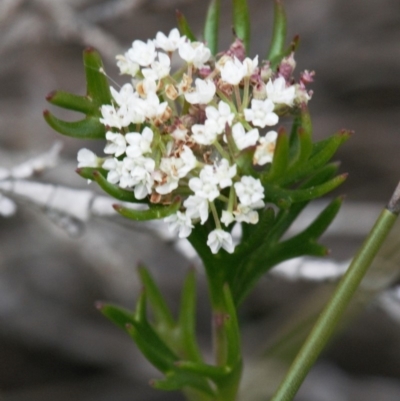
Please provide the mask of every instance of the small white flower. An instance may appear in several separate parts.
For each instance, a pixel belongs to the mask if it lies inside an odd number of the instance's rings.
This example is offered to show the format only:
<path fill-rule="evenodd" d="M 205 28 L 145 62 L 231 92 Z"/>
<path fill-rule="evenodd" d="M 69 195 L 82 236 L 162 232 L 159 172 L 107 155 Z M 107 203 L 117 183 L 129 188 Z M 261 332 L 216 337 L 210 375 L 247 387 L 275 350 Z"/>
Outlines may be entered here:
<path fill-rule="evenodd" d="M 218 185 L 218 178 L 216 174 L 216 165 L 205 165 L 202 169 L 200 173 L 201 174 L 201 178 L 204 182 L 208 182 L 212 184 Z"/>
<path fill-rule="evenodd" d="M 156 94 L 157 90 L 157 78 L 155 72 L 154 76 L 150 74 L 147 75 L 143 80 L 138 82 L 136 86 L 136 89 L 142 98 L 147 98 L 149 94 Z M 153 73 L 152 69 L 144 69 L 141 71 L 147 71 Z"/>
<path fill-rule="evenodd" d="M 142 124 L 145 120 L 145 114 L 146 102 L 142 99 L 138 97 L 135 96 L 130 98 L 129 102 L 127 104 L 127 115 L 129 119 L 130 123 L 137 124 Z"/>
<path fill-rule="evenodd" d="M 128 157 L 132 158 L 136 158 L 145 154 L 151 152 L 151 145 L 153 138 L 153 131 L 149 127 L 145 127 L 141 133 L 136 133 L 136 132 L 125 134 L 126 142 L 130 145 L 126 149 L 126 153 Z"/>
<path fill-rule="evenodd" d="M 196 87 L 194 91 L 185 93 L 185 100 L 191 104 L 208 104 L 213 98 L 216 92 L 216 86 L 212 80 L 204 80 L 197 78 L 195 81 L 195 85 Z"/>
<path fill-rule="evenodd" d="M 211 53 L 210 49 L 206 47 L 203 43 L 199 42 L 184 42 L 179 45 L 179 49 L 178 49 L 180 57 L 189 64 L 193 64 L 197 68 L 203 67 L 206 62 L 210 59 Z"/>
<path fill-rule="evenodd" d="M 138 97 L 137 93 L 135 92 L 133 87 L 132 84 L 128 83 L 123 85 L 119 91 L 115 90 L 111 85 L 110 90 L 113 98 L 119 106 L 128 105 L 133 99 Z"/>
<path fill-rule="evenodd" d="M 156 186 L 155 188 L 156 192 L 160 194 L 161 195 L 165 195 L 170 193 L 176 189 L 177 187 L 178 189 L 179 182 L 179 178 L 175 177 L 171 175 L 166 175 L 162 180 L 161 184 Z"/>
<path fill-rule="evenodd" d="M 140 68 L 138 63 L 136 63 L 130 60 L 129 57 L 128 58 L 126 54 L 124 55 L 116 55 L 117 65 L 120 70 L 121 75 L 125 74 L 130 76 L 135 77 Z"/>
<path fill-rule="evenodd" d="M 182 212 L 178 211 L 177 213 L 169 216 L 164 219 L 164 222 L 169 223 L 169 231 L 173 233 L 178 233 L 179 238 L 187 238 L 191 233 L 193 227 L 194 227 L 189 216 Z"/>
<path fill-rule="evenodd" d="M 124 172 L 124 164 L 124 163 L 115 158 L 110 158 L 112 159 L 106 159 L 103 164 L 102 167 L 107 170 L 109 170 L 107 177 L 107 181 L 113 184 L 115 184 L 119 183 L 120 179 L 124 173 L 127 173 L 126 168 Z"/>
<path fill-rule="evenodd" d="M 142 168 L 148 172 L 153 173 L 155 169 L 155 162 L 152 158 L 148 157 L 141 156 L 136 158 L 125 157 L 123 161 L 124 165 L 124 168 L 132 173 L 136 168 Z"/>
<path fill-rule="evenodd" d="M 259 133 L 258 129 L 253 129 L 249 131 L 246 133 L 244 128 L 242 124 L 238 122 L 232 128 L 232 135 L 239 150 L 242 150 L 248 147 L 253 146 L 255 145 L 259 137 Z"/>
<path fill-rule="evenodd" d="M 257 224 L 259 220 L 259 216 L 257 211 L 253 210 L 252 208 L 248 206 L 244 206 L 243 204 L 239 203 L 236 210 L 233 212 L 237 222 L 242 223 L 240 222 L 244 222 L 250 224 Z"/>
<path fill-rule="evenodd" d="M 158 77 L 157 72 L 150 67 L 148 68 L 144 68 L 142 69 L 142 73 L 145 79 L 148 80 L 156 82 L 159 78 Z"/>
<path fill-rule="evenodd" d="M 143 76 L 147 79 L 155 80 L 159 80 L 169 75 L 171 67 L 170 58 L 164 53 L 158 52 L 158 61 L 156 60 L 151 64 L 151 68 L 143 68 L 142 70 Z"/>
<path fill-rule="evenodd" d="M 99 118 L 101 123 L 108 127 L 112 127 L 120 129 L 126 127 L 130 124 L 130 118 L 129 114 L 128 109 L 125 105 L 121 106 L 117 111 L 113 105 L 102 105 L 100 110 L 103 118 Z"/>
<path fill-rule="evenodd" d="M 126 157 L 123 162 L 124 162 L 124 166 L 130 173 L 130 177 L 133 181 L 134 192 L 136 199 L 142 199 L 151 194 L 154 181 L 152 173 L 154 172 L 155 166 L 155 161 L 151 158 L 140 156 L 142 157 L 132 158 Z M 122 186 L 122 179 L 120 182 L 120 186 Z"/>
<path fill-rule="evenodd" d="M 190 153 L 194 157 L 190 149 L 186 147 L 187 149 L 187 155 L 185 152 L 185 156 L 187 159 L 188 164 L 186 165 L 184 160 L 179 157 L 163 157 L 160 162 L 159 171 L 155 178 L 160 184 L 155 188 L 157 193 L 164 195 L 170 193 L 178 187 L 179 183 L 179 179 L 184 177 L 193 168 L 194 168 L 193 159 L 190 157 Z M 194 163 L 196 163 L 195 159 Z"/>
<path fill-rule="evenodd" d="M 202 225 L 207 221 L 209 213 L 209 203 L 205 198 L 194 195 L 190 195 L 184 202 L 183 204 L 186 209 L 186 215 L 190 217 L 191 219 L 195 219 L 199 218 Z"/>
<path fill-rule="evenodd" d="M 122 188 L 125 189 L 129 189 L 133 188 L 135 184 L 135 180 L 133 178 L 127 171 L 123 170 L 122 173 L 122 175 L 120 176 L 118 185 Z"/>
<path fill-rule="evenodd" d="M 190 171 L 196 167 L 197 161 L 197 160 L 191 149 L 186 145 L 185 145 L 181 148 L 183 149 L 179 155 L 179 160 L 181 161 L 181 165 L 179 166 L 177 170 L 178 172 L 178 176 L 181 178 L 185 177 Z"/>
<path fill-rule="evenodd" d="M 242 176 L 240 182 L 236 182 L 234 185 L 235 190 L 238 197 L 243 206 L 248 206 L 254 208 L 259 208 L 265 206 L 263 201 L 264 197 L 264 189 L 262 185 L 260 180 L 250 176 Z"/>
<path fill-rule="evenodd" d="M 167 194 L 171 192 L 177 188 L 179 184 L 179 179 L 185 177 L 196 165 L 197 161 L 191 149 L 185 145 L 184 145 L 179 157 L 165 157 L 161 159 L 160 166 L 160 172 L 165 174 L 157 174 L 156 181 L 161 182 L 156 188 L 156 192 L 163 195 Z"/>
<path fill-rule="evenodd" d="M 230 212 L 223 210 L 225 211 L 222 211 L 221 221 L 225 226 L 229 226 L 235 219 L 234 215 Z"/>
<path fill-rule="evenodd" d="M 265 136 L 259 139 L 259 144 L 256 148 L 253 158 L 253 164 L 264 165 L 267 163 L 272 163 L 275 149 L 277 137 L 278 135 L 276 131 L 269 131 Z"/>
<path fill-rule="evenodd" d="M 217 128 L 217 133 L 220 134 L 225 130 L 227 123 L 230 127 L 236 114 L 232 113 L 229 105 L 223 101 L 220 101 L 218 105 L 218 109 L 212 106 L 207 106 L 205 110 L 207 118 L 207 120 L 212 120 L 216 122 Z"/>
<path fill-rule="evenodd" d="M 200 173 L 199 177 L 194 177 L 190 179 L 188 184 L 190 189 L 194 192 L 196 196 L 206 199 L 211 202 L 220 195 L 217 185 L 215 180 L 210 180 L 210 174 L 208 170 L 203 168 Z"/>
<path fill-rule="evenodd" d="M 296 94 L 295 86 L 286 87 L 286 80 L 282 77 L 277 77 L 272 83 L 271 78 L 266 85 L 266 90 L 268 99 L 270 99 L 273 103 L 278 104 L 285 104 L 289 106 L 293 104 Z"/>
<path fill-rule="evenodd" d="M 157 32 L 155 40 L 155 44 L 157 48 L 160 48 L 166 52 L 172 52 L 178 49 L 179 46 L 185 41 L 186 37 L 184 36 L 181 37 L 178 29 L 177 28 L 173 28 L 169 33 L 168 37 L 163 33 L 161 32 Z"/>
<path fill-rule="evenodd" d="M 148 40 L 147 43 L 140 40 L 135 40 L 132 45 L 132 49 L 131 47 L 126 54 L 131 61 L 136 63 L 143 67 L 147 67 L 155 60 L 156 56 L 155 44 L 152 40 Z"/>
<path fill-rule="evenodd" d="M 251 109 L 245 109 L 244 112 L 246 121 L 251 121 L 255 126 L 263 128 L 266 126 L 270 126 L 274 125 L 278 123 L 279 119 L 278 115 L 273 112 L 274 108 L 274 103 L 269 99 L 262 100 L 252 99 L 251 104 Z"/>
<path fill-rule="evenodd" d="M 227 159 L 223 159 L 217 164 L 215 164 L 214 169 L 214 176 L 218 184 L 221 189 L 232 186 L 232 178 L 236 176 L 237 172 L 237 168 L 236 164 L 231 165 L 230 167 L 229 162 Z"/>
<path fill-rule="evenodd" d="M 147 118 L 152 119 L 162 116 L 166 110 L 168 103 L 163 101 L 161 104 L 159 98 L 156 93 L 149 93 L 144 103 L 144 114 Z"/>
<path fill-rule="evenodd" d="M 192 126 L 192 137 L 194 141 L 198 144 L 203 145 L 210 145 L 214 143 L 217 138 L 217 130 L 215 124 L 212 123 L 212 121 L 207 124 L 207 120 L 206 122 L 203 126 L 203 124 L 196 124 Z"/>
<path fill-rule="evenodd" d="M 104 153 L 108 154 L 112 154 L 116 157 L 120 156 L 125 152 L 126 148 L 126 142 L 125 138 L 122 134 L 118 133 L 114 133 L 110 131 L 109 130 L 106 134 L 106 138 L 108 142 L 106 146 L 105 145 Z"/>
<path fill-rule="evenodd" d="M 243 78 L 246 72 L 244 65 L 235 56 L 234 59 L 230 59 L 226 61 L 226 63 L 222 66 L 220 71 L 221 73 L 221 79 L 226 82 L 232 85 L 238 85 Z"/>
<path fill-rule="evenodd" d="M 234 253 L 234 247 L 232 238 L 231 234 L 221 229 L 215 229 L 209 233 L 208 237 L 207 244 L 210 248 L 212 253 L 215 254 L 218 252 L 221 247 L 229 253 Z"/>
<path fill-rule="evenodd" d="M 137 200 L 144 199 L 147 195 L 151 194 L 154 181 L 151 174 L 148 170 L 143 167 L 138 166 L 133 170 L 131 172 L 131 176 L 134 182 L 133 184 L 134 188 L 134 194 Z"/>
<path fill-rule="evenodd" d="M 85 167 L 98 167 L 99 165 L 99 159 L 95 153 L 88 149 L 84 148 L 83 148 L 78 151 L 77 158 L 78 164 L 78 168 Z"/>
<path fill-rule="evenodd" d="M 253 60 L 249 58 L 245 58 L 243 62 L 244 69 L 245 71 L 244 75 L 245 77 L 249 77 L 254 73 L 258 66 L 258 54 Z"/>

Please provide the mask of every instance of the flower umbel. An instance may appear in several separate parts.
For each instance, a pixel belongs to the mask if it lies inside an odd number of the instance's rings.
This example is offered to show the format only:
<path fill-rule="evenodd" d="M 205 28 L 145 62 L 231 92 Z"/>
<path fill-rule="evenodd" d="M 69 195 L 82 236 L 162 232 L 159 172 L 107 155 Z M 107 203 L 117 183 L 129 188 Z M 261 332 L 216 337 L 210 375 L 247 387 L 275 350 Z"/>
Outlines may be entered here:
<path fill-rule="evenodd" d="M 102 105 L 100 122 L 105 126 L 107 143 L 104 149 L 105 157 L 101 159 L 86 149 L 79 152 L 79 167 L 102 167 L 108 171 L 107 181 L 133 193 L 137 200 L 146 200 L 149 204 L 170 205 L 178 196 L 181 200 L 180 209 L 165 219 L 171 230 L 183 238 L 188 238 L 196 224 L 206 224 L 211 214 L 215 229 L 209 233 L 207 244 L 213 254 L 223 249 L 230 254 L 235 250 L 230 232 L 221 228 L 221 223 L 229 229 L 233 223 L 256 224 L 259 218 L 257 210 L 265 208 L 265 192 L 258 171 L 269 169 L 273 160 L 277 136 L 276 131 L 267 131 L 266 127 L 277 126 L 281 117 L 308 100 L 304 78 L 297 84 L 288 69 L 282 65 L 282 73 L 267 70 L 267 64 L 256 57 L 251 59 L 232 49 L 215 58 L 211 56 L 211 51 L 202 42 L 191 42 L 174 28 L 168 35 L 158 32 L 155 38 L 144 41 L 136 40 L 124 55 L 117 56 L 117 64 L 123 74 L 130 75 L 133 80 L 118 90 L 111 88 L 112 103 Z M 252 175 L 238 162 L 244 154 L 250 154 L 253 166 L 257 167 Z M 181 67 L 177 72 L 171 71 L 171 60 L 174 55 L 181 59 Z M 235 49 L 242 46 L 240 40 L 235 40 Z"/>

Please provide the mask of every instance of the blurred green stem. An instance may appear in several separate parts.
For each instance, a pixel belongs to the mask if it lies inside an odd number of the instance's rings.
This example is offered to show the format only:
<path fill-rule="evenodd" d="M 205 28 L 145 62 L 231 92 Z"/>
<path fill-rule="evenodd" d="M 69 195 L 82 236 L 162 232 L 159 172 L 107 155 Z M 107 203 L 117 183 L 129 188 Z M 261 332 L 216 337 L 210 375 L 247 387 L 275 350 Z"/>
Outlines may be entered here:
<path fill-rule="evenodd" d="M 315 325 L 291 366 L 286 376 L 270 401 L 291 401 L 295 396 L 303 381 L 324 347 L 328 342 L 351 299 L 377 253 L 389 233 L 397 218 L 400 211 L 400 183 L 394 193 L 388 205 L 381 213 L 361 248 L 353 260 L 347 272 L 341 280 L 331 299 L 321 314 Z"/>

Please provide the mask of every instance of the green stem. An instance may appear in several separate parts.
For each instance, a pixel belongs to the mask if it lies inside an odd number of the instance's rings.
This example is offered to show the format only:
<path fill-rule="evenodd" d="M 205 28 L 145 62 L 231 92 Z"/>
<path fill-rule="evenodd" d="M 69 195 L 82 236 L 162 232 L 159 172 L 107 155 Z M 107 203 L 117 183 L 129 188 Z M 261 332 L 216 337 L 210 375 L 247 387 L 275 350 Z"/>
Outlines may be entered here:
<path fill-rule="evenodd" d="M 235 97 L 236 101 L 237 109 L 240 113 L 242 110 L 242 105 L 240 93 L 239 86 L 237 85 L 235 85 L 234 88 Z"/>
<path fill-rule="evenodd" d="M 215 223 L 217 229 L 221 229 L 221 226 L 217 211 L 215 206 L 214 202 L 209 202 L 210 210 L 211 208 L 212 213 Z"/>
<path fill-rule="evenodd" d="M 223 158 L 227 159 L 230 163 L 231 162 L 231 158 L 228 152 L 225 151 L 222 147 L 220 143 L 219 143 L 217 139 L 213 144 L 213 145 Z"/>
<path fill-rule="evenodd" d="M 306 376 L 324 347 L 329 340 L 346 308 L 360 283 L 377 253 L 390 231 L 398 216 L 400 209 L 400 184 L 399 184 L 387 207 L 381 213 L 361 248 L 353 260 L 348 270 L 340 282 L 331 299 L 321 314 L 304 344 L 296 357 L 283 381 L 270 401 L 291 401 L 297 392 Z"/>
<path fill-rule="evenodd" d="M 217 366 L 224 366 L 226 362 L 226 349 L 227 351 L 226 337 L 224 327 L 224 323 L 225 315 L 223 311 L 217 310 L 213 310 L 213 344 L 214 348 L 215 362 Z"/>
<path fill-rule="evenodd" d="M 249 100 L 249 93 L 250 81 L 250 77 L 245 77 L 244 80 L 244 89 L 243 100 L 241 106 L 240 112 L 243 112 L 244 109 L 247 108 Z"/>

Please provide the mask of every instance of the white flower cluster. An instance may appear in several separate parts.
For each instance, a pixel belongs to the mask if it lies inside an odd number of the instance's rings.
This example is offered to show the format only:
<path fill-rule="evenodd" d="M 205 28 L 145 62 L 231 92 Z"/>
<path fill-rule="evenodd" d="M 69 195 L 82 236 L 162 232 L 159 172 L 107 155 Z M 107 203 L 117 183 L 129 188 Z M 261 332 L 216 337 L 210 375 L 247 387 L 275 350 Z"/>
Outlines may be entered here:
<path fill-rule="evenodd" d="M 277 125 L 279 117 L 310 98 L 303 82 L 295 84 L 290 74 L 274 73 L 266 62 L 259 65 L 258 56 L 253 59 L 241 57 L 244 52 L 237 43 L 215 61 L 210 51 L 203 43 L 190 41 L 175 28 L 167 36 L 159 31 L 155 39 L 144 42 L 136 39 L 126 54 L 117 56 L 117 64 L 122 74 L 130 75 L 132 80 L 117 91 L 111 87 L 112 104 L 101 106 L 101 123 L 105 125 L 107 144 L 103 152 L 110 157 L 100 158 L 86 148 L 78 153 L 78 167 L 101 167 L 108 170 L 107 181 L 134 192 L 136 199 L 148 198 L 149 203 L 170 204 L 178 195 L 182 200 L 181 210 L 165 219 L 171 230 L 177 232 L 180 238 L 188 237 L 196 223 L 205 224 L 211 214 L 216 228 L 209 234 L 207 243 L 213 253 L 217 253 L 221 247 L 231 254 L 235 250 L 230 231 L 222 229 L 235 222 L 254 224 L 258 222 L 258 210 L 264 207 L 264 189 L 259 178 L 242 174 L 236 162 L 244 152 L 252 152 L 254 165 L 263 166 L 273 161 L 277 132 L 267 128 Z M 171 75 L 171 61 L 173 57 L 181 59 L 182 67 Z M 293 66 L 293 56 L 285 61 Z"/>

